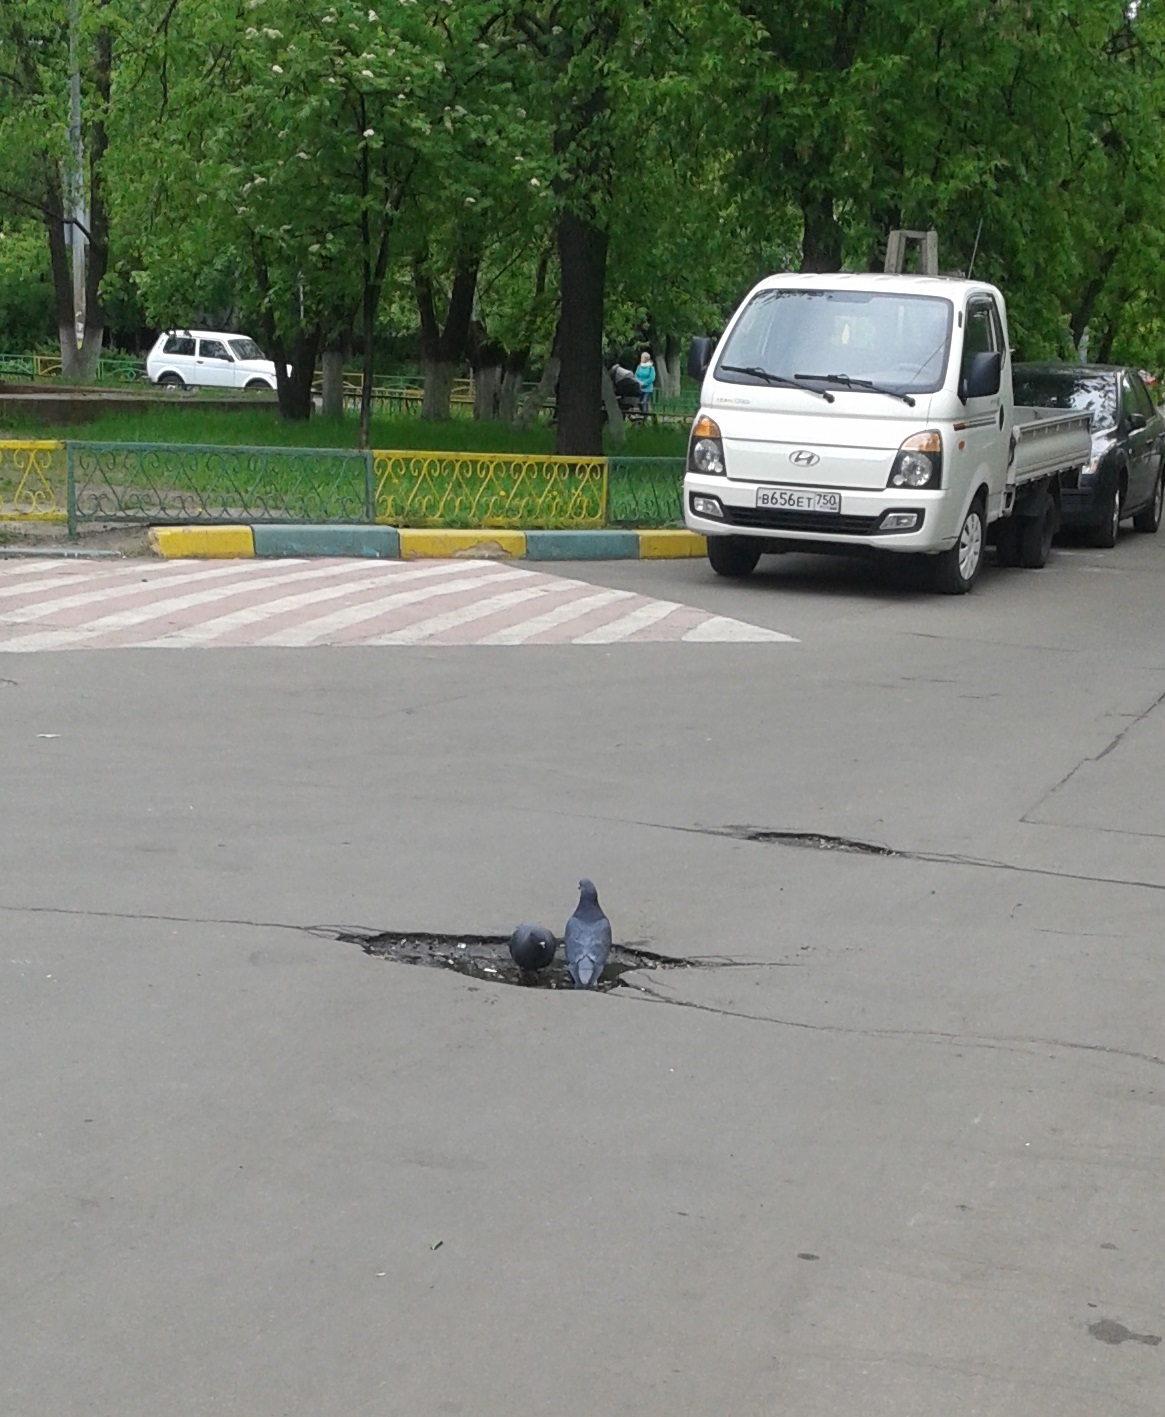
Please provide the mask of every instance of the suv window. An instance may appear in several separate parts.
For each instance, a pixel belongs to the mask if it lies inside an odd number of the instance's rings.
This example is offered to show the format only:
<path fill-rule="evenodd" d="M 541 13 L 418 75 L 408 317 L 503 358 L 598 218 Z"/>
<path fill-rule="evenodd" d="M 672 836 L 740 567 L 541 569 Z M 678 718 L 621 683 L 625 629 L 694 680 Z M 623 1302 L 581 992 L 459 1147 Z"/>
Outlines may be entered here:
<path fill-rule="evenodd" d="M 189 336 L 171 335 L 166 341 L 163 352 L 168 355 L 194 356 L 195 351 L 195 340 Z"/>
<path fill-rule="evenodd" d="M 1153 416 L 1154 410 L 1151 398 L 1141 378 L 1136 373 L 1128 376 L 1133 396 L 1133 411 L 1141 413 L 1147 418 Z"/>
<path fill-rule="evenodd" d="M 200 342 L 200 354 L 202 358 L 232 362 L 231 357 L 222 341 L 203 338 Z"/>
<path fill-rule="evenodd" d="M 963 376 L 967 376 L 973 356 L 985 352 L 1003 351 L 1002 329 L 994 301 L 989 298 L 976 298 L 968 305 L 961 369 Z"/>

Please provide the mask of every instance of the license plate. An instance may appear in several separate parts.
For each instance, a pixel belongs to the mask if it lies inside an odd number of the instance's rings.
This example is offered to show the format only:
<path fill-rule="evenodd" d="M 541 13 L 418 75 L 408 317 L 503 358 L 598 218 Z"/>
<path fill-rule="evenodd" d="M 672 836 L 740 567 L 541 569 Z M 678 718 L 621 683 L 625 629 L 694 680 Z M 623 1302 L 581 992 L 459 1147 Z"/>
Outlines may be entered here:
<path fill-rule="evenodd" d="M 841 514 L 841 494 L 837 492 L 782 487 L 757 489 L 756 506 L 760 508 L 775 508 L 798 511 Z"/>

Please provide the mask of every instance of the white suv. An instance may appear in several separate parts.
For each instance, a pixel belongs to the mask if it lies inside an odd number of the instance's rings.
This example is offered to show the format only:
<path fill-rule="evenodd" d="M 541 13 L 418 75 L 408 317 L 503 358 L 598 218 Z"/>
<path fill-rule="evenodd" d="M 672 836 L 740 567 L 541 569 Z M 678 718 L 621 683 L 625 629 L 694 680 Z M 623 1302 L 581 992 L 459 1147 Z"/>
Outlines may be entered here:
<path fill-rule="evenodd" d="M 276 387 L 276 367 L 251 338 L 237 334 L 191 330 L 162 332 L 147 357 L 146 366 L 148 380 L 157 384 L 170 387 L 203 386 L 270 390 Z"/>

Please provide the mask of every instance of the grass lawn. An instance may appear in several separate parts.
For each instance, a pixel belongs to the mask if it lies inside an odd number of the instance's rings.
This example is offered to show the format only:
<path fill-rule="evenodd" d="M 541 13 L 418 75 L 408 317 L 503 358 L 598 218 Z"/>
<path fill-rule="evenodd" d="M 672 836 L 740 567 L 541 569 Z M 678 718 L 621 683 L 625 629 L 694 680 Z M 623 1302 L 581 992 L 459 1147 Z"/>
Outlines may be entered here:
<path fill-rule="evenodd" d="M 356 415 L 325 419 L 318 416 L 305 423 L 284 422 L 273 408 L 245 408 L 227 412 L 168 406 L 139 412 L 98 415 L 86 423 L 50 427 L 27 420 L 6 419 L 0 438 L 68 439 L 97 442 L 355 449 L 357 441 Z M 447 451 L 548 454 L 554 450 L 554 428 L 544 422 L 523 430 L 504 423 L 455 418 L 438 422 L 422 422 L 417 416 L 383 416 L 372 419 L 372 447 L 387 450 Z M 681 457 L 686 451 L 687 425 L 662 424 L 628 425 L 624 444 L 617 448 L 608 444 L 607 453 L 628 457 Z"/>

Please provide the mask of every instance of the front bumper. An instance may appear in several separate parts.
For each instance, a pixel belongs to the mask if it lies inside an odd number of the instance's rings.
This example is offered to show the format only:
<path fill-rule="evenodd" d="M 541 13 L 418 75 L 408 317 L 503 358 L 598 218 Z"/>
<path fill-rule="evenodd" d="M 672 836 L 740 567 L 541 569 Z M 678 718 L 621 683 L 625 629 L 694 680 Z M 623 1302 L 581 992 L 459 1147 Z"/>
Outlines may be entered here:
<path fill-rule="evenodd" d="M 705 535 L 737 535 L 785 544 L 830 545 L 900 552 L 936 553 L 953 545 L 961 528 L 960 507 L 954 505 L 948 490 L 884 489 L 875 491 L 842 489 L 840 513 L 757 508 L 757 492 L 772 485 L 731 480 L 725 477 L 687 473 L 684 480 L 684 517 L 687 528 Z M 694 498 L 704 503 L 714 500 L 721 514 L 710 514 L 706 505 L 697 511 Z M 902 530 L 900 519 L 911 514 L 917 519 L 912 527 Z"/>
<path fill-rule="evenodd" d="M 1064 526 L 1087 527 L 1097 526 L 1107 522 L 1110 513 L 1109 502 L 1111 491 L 1097 480 L 1073 489 L 1061 488 L 1061 522 Z"/>

